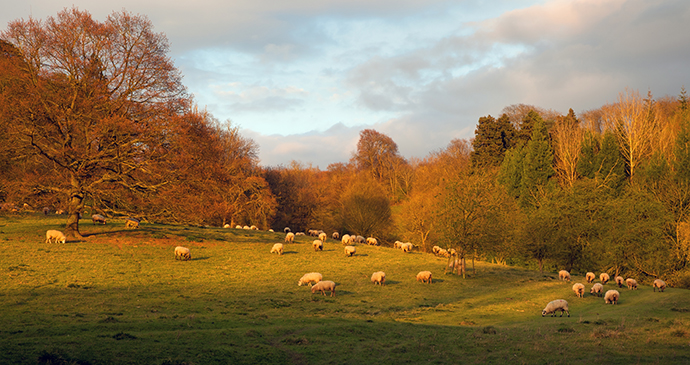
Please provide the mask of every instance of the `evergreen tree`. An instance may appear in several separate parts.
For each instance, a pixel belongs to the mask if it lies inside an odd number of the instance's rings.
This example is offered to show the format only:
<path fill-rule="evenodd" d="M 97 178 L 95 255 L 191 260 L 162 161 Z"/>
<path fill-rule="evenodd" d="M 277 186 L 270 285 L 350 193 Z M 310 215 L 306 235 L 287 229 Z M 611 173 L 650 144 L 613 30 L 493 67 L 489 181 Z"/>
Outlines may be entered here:
<path fill-rule="evenodd" d="M 506 152 L 511 146 L 515 131 L 506 114 L 504 114 L 497 120 L 490 115 L 479 119 L 473 142 L 473 150 L 471 153 L 471 159 L 473 167 L 478 168 L 499 166 L 503 160 Z"/>
<path fill-rule="evenodd" d="M 600 148 L 598 140 L 591 131 L 586 131 L 580 150 L 580 157 L 577 166 L 577 172 L 579 176 L 592 179 L 595 177 L 595 173 L 598 169 L 597 162 L 597 155 Z"/>
<path fill-rule="evenodd" d="M 516 134 L 516 139 L 525 143 L 529 141 L 532 135 L 534 127 L 539 123 L 544 123 L 542 118 L 535 110 L 530 110 L 523 118 L 520 124 L 519 129 Z"/>
<path fill-rule="evenodd" d="M 544 122 L 539 118 L 534 125 L 531 139 L 525 147 L 525 155 L 523 165 L 522 179 L 520 186 L 520 200 L 521 206 L 525 207 L 536 206 L 538 203 L 538 198 L 550 184 L 550 178 L 556 174 L 553 168 L 553 151 L 547 137 L 547 131 Z"/>
<path fill-rule="evenodd" d="M 625 163 L 622 157 L 616 136 L 611 132 L 607 131 L 604 135 L 601 144 L 601 148 L 597 156 L 596 163 L 597 169 L 595 172 L 595 177 L 603 182 L 603 184 L 617 191 L 622 187 L 627 177 Z"/>
<path fill-rule="evenodd" d="M 500 167 L 498 179 L 499 183 L 505 187 L 508 194 L 517 199 L 520 195 L 520 188 L 522 180 L 523 170 L 523 164 L 525 156 L 525 149 L 522 144 L 521 144 L 510 149 L 506 152 L 505 157 Z"/>

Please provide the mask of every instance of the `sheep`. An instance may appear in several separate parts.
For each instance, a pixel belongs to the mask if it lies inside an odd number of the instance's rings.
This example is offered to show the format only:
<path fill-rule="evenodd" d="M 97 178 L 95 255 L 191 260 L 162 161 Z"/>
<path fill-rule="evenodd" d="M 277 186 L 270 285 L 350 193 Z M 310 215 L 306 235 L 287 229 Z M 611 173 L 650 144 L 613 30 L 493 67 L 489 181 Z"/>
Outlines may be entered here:
<path fill-rule="evenodd" d="M 548 314 L 552 314 L 552 318 L 556 316 L 556 312 L 560 310 L 561 312 L 560 318 L 565 313 L 563 312 L 567 313 L 567 316 L 570 317 L 570 315 L 567 301 L 563 299 L 559 299 L 549 302 L 547 305 L 542 311 L 542 318 Z"/>
<path fill-rule="evenodd" d="M 286 233 L 285 242 L 289 243 L 293 243 L 294 241 L 295 234 L 291 232 Z"/>
<path fill-rule="evenodd" d="M 438 256 L 442 256 L 447 258 L 451 256 L 451 254 L 448 250 L 444 249 L 440 249 L 437 254 Z"/>
<path fill-rule="evenodd" d="M 438 254 L 442 248 L 440 246 L 436 246 L 436 245 L 432 247 L 432 251 L 434 254 Z M 397 244 L 400 241 L 396 241 Z"/>
<path fill-rule="evenodd" d="M 658 288 L 660 292 L 662 292 L 664 291 L 666 287 L 666 283 L 663 280 L 659 279 L 655 279 L 653 283 L 653 289 L 655 293 L 657 288 Z"/>
<path fill-rule="evenodd" d="M 224 229 L 231 228 L 231 225 L 226 223 L 226 225 L 225 223 L 223 227 Z"/>
<path fill-rule="evenodd" d="M 274 230 L 272 229 L 267 230 L 272 233 L 274 233 Z"/>
<path fill-rule="evenodd" d="M 585 277 L 587 282 L 590 283 L 591 283 L 595 280 L 596 276 L 593 272 L 587 272 Z"/>
<path fill-rule="evenodd" d="M 42 210 L 44 215 L 48 215 L 49 214 L 51 209 L 48 207 L 43 207 Z"/>
<path fill-rule="evenodd" d="M 318 232 L 319 231 L 311 229 L 313 230 L 308 230 L 308 235 L 313 237 L 317 237 L 318 236 Z"/>
<path fill-rule="evenodd" d="M 604 285 L 610 280 L 610 276 L 606 273 L 601 273 L 599 278 L 603 285 Z"/>
<path fill-rule="evenodd" d="M 595 283 L 592 287 L 590 291 L 590 294 L 593 294 L 598 296 L 599 297 L 602 295 L 603 291 L 603 285 L 600 283 Z"/>
<path fill-rule="evenodd" d="M 252 227 L 246 225 L 241 228 L 245 230 L 250 230 L 251 228 Z"/>
<path fill-rule="evenodd" d="M 560 272 L 559 270 L 559 279 L 565 281 L 570 281 L 571 279 L 569 272 L 565 270 L 561 270 Z"/>
<path fill-rule="evenodd" d="M 242 229 L 242 226 L 241 225 L 237 225 L 236 224 L 235 229 Z"/>
<path fill-rule="evenodd" d="M 332 281 L 319 281 L 319 282 L 312 286 L 311 290 L 312 294 L 317 293 L 315 292 L 319 291 L 325 296 L 325 291 L 330 291 L 331 293 L 331 297 L 335 297 L 335 288 L 336 284 Z"/>
<path fill-rule="evenodd" d="M 46 233 L 46 243 L 51 243 L 54 239 L 55 243 L 63 243 L 63 245 L 66 241 L 66 236 L 61 231 L 55 230 L 47 230 Z"/>
<path fill-rule="evenodd" d="M 315 251 L 323 250 L 323 242 L 320 240 L 314 240 L 312 244 L 313 247 Z"/>
<path fill-rule="evenodd" d="M 575 293 L 579 298 L 583 298 L 584 296 L 585 289 L 584 285 L 580 283 L 575 283 L 572 288 Z"/>
<path fill-rule="evenodd" d="M 125 221 L 125 228 L 128 229 L 134 229 L 139 228 L 140 221 L 138 219 L 132 218 L 127 218 Z"/>
<path fill-rule="evenodd" d="M 617 304 L 618 301 L 620 297 L 620 293 L 616 290 L 608 290 L 605 294 L 604 298 L 605 300 L 605 304 Z"/>
<path fill-rule="evenodd" d="M 294 235 L 299 236 L 305 236 L 305 233 L 303 232 L 298 232 Z"/>
<path fill-rule="evenodd" d="M 271 253 L 276 253 L 280 255 L 284 254 L 283 253 L 283 247 L 284 247 L 282 243 L 275 243 L 272 248 L 270 252 Z"/>
<path fill-rule="evenodd" d="M 371 280 L 375 285 L 378 284 L 382 286 L 386 285 L 385 284 L 385 272 L 381 271 L 377 271 L 379 272 L 374 272 L 372 275 Z"/>
<path fill-rule="evenodd" d="M 408 242 L 409 243 L 404 243 L 402 247 L 403 252 L 405 252 L 407 253 L 412 251 L 413 249 L 413 244 Z"/>
<path fill-rule="evenodd" d="M 250 230 L 259 230 L 259 228 L 257 226 L 253 225 L 251 227 L 250 225 Z"/>
<path fill-rule="evenodd" d="M 327 238 L 327 234 L 322 232 L 323 233 L 319 233 L 319 240 L 322 240 L 320 241 L 325 242 Z"/>
<path fill-rule="evenodd" d="M 359 235 L 357 235 L 355 240 L 356 240 L 357 243 L 365 243 L 366 241 L 364 237 Z"/>
<path fill-rule="evenodd" d="M 378 245 L 378 243 L 377 239 L 372 237 L 368 237 L 367 239 L 366 237 L 366 243 L 369 245 L 374 245 L 374 246 Z"/>
<path fill-rule="evenodd" d="M 289 227 L 285 227 L 283 231 L 287 234 L 287 233 L 291 232 L 291 229 Z"/>
<path fill-rule="evenodd" d="M 631 278 L 627 278 L 625 282 L 629 290 L 636 290 L 638 286 L 638 285 L 635 279 Z"/>
<path fill-rule="evenodd" d="M 303 284 L 307 284 L 311 285 L 319 282 L 323 279 L 322 274 L 316 272 L 312 272 L 310 273 L 305 274 L 299 279 L 298 284 L 298 286 L 302 286 Z"/>
<path fill-rule="evenodd" d="M 99 223 L 106 224 L 106 218 L 103 216 L 99 214 L 93 214 L 91 217 L 94 224 Z"/>
<path fill-rule="evenodd" d="M 343 245 L 349 245 L 350 243 L 350 235 L 346 234 L 344 236 L 343 234 L 341 241 Z"/>
<path fill-rule="evenodd" d="M 59 210 L 56 210 L 55 214 L 60 215 L 64 214 L 65 212 L 65 211 L 61 209 L 57 209 Z"/>
<path fill-rule="evenodd" d="M 616 276 L 615 279 L 616 284 L 620 287 L 618 288 L 622 288 L 622 285 L 623 287 L 625 281 L 623 277 L 621 276 Z"/>
<path fill-rule="evenodd" d="M 339 240 L 340 238 L 340 236 L 338 232 L 333 232 L 332 234 L 332 238 L 335 240 Z"/>
<path fill-rule="evenodd" d="M 356 247 L 354 246 L 345 246 L 344 251 L 347 256 L 353 256 L 356 252 Z"/>
<path fill-rule="evenodd" d="M 420 279 L 423 283 L 427 283 L 431 284 L 432 282 L 432 273 L 429 271 L 421 271 L 416 275 L 416 279 L 419 283 Z"/>
<path fill-rule="evenodd" d="M 177 246 L 174 251 L 176 260 L 178 259 L 186 261 L 191 259 L 191 254 L 189 248 L 186 248 L 181 246 Z"/>

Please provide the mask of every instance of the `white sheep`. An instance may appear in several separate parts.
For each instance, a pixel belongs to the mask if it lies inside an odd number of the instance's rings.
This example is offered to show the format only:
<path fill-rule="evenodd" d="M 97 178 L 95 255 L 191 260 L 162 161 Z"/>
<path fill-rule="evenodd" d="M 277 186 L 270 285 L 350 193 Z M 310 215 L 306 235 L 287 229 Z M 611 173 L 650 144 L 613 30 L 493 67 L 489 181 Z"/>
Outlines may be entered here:
<path fill-rule="evenodd" d="M 184 261 L 191 260 L 191 253 L 189 248 L 186 248 L 181 246 L 177 246 L 174 251 L 175 255 L 175 259 L 186 260 Z"/>
<path fill-rule="evenodd" d="M 50 207 L 43 207 L 42 210 L 44 215 L 48 215 L 49 214 L 51 210 Z"/>
<path fill-rule="evenodd" d="M 432 251 L 434 254 L 438 254 L 442 248 L 439 246 L 436 245 L 432 247 Z M 396 241 L 397 244 L 400 241 Z"/>
<path fill-rule="evenodd" d="M 585 277 L 587 282 L 590 283 L 591 283 L 595 280 L 596 276 L 593 272 L 587 272 Z"/>
<path fill-rule="evenodd" d="M 559 279 L 565 281 L 570 281 L 571 279 L 570 273 L 569 272 L 565 270 L 561 270 L 560 272 L 559 270 Z"/>
<path fill-rule="evenodd" d="M 368 237 L 367 239 L 366 237 L 366 243 L 369 245 L 378 245 L 378 243 L 377 239 L 372 237 Z"/>
<path fill-rule="evenodd" d="M 323 279 L 322 274 L 316 272 L 312 272 L 310 273 L 305 274 L 299 279 L 298 284 L 298 286 L 303 286 L 301 285 L 307 284 L 311 285 L 319 282 Z"/>
<path fill-rule="evenodd" d="M 319 291 L 325 296 L 325 291 L 330 291 L 331 293 L 330 297 L 332 297 L 336 296 L 335 291 L 336 284 L 332 281 L 319 281 L 319 282 L 312 286 L 311 290 L 312 294 L 317 293 L 315 292 Z"/>
<path fill-rule="evenodd" d="M 592 287 L 590 291 L 590 294 L 593 294 L 598 296 L 599 297 L 602 295 L 603 291 L 603 285 L 600 283 L 595 283 Z"/>
<path fill-rule="evenodd" d="M 431 284 L 432 282 L 432 273 L 429 271 L 421 271 L 416 275 L 416 279 L 418 282 L 421 281 L 424 283 L 428 283 Z"/>
<path fill-rule="evenodd" d="M 91 216 L 94 224 L 99 223 L 106 224 L 106 218 L 103 216 L 99 214 L 94 214 Z"/>
<path fill-rule="evenodd" d="M 600 280 L 604 285 L 610 280 L 610 276 L 606 273 L 601 273 L 600 276 Z"/>
<path fill-rule="evenodd" d="M 655 279 L 653 283 L 653 289 L 655 293 L 657 288 L 658 288 L 660 292 L 662 292 L 664 291 L 666 287 L 666 283 L 663 280 L 659 279 Z"/>
<path fill-rule="evenodd" d="M 272 229 L 267 230 L 272 233 L 274 233 L 274 230 Z"/>
<path fill-rule="evenodd" d="M 231 225 L 226 223 L 226 225 L 225 223 L 223 227 L 224 229 L 231 228 Z"/>
<path fill-rule="evenodd" d="M 605 294 L 604 298 L 605 300 L 605 304 L 617 304 L 618 301 L 620 297 L 620 293 L 616 290 L 608 290 Z"/>
<path fill-rule="evenodd" d="M 638 285 L 635 279 L 631 278 L 627 278 L 625 282 L 629 290 L 636 290 L 638 286 Z"/>
<path fill-rule="evenodd" d="M 323 241 L 321 242 L 326 242 L 327 236 L 327 234 L 323 232 L 322 232 L 320 233 L 319 234 L 319 240 Z"/>
<path fill-rule="evenodd" d="M 404 243 L 400 241 L 395 241 L 393 247 L 397 249 L 401 248 L 401 245 Z"/>
<path fill-rule="evenodd" d="M 251 228 L 252 227 L 246 225 L 241 228 L 245 230 L 250 230 Z"/>
<path fill-rule="evenodd" d="M 615 279 L 616 284 L 620 287 L 621 289 L 625 282 L 624 278 L 621 276 L 616 276 Z"/>
<path fill-rule="evenodd" d="M 403 252 L 407 253 L 412 251 L 413 247 L 413 245 L 412 244 L 408 242 L 409 243 L 403 243 L 403 244 L 401 248 Z"/>
<path fill-rule="evenodd" d="M 285 227 L 284 229 L 284 233 L 286 233 L 286 234 L 292 231 L 291 230 L 289 227 Z"/>
<path fill-rule="evenodd" d="M 332 238 L 335 240 L 339 240 L 340 238 L 340 236 L 338 232 L 333 232 L 332 234 Z"/>
<path fill-rule="evenodd" d="M 345 233 L 342 237 L 341 241 L 343 245 L 349 245 L 350 243 L 350 239 L 351 239 L 350 235 L 346 234 Z"/>
<path fill-rule="evenodd" d="M 578 296 L 576 297 L 583 298 L 584 296 L 585 291 L 585 287 L 584 285 L 580 283 L 575 283 L 572 288 L 575 293 Z"/>
<path fill-rule="evenodd" d="M 250 230 L 259 230 L 259 228 L 257 226 L 253 225 L 251 227 L 250 225 Z"/>
<path fill-rule="evenodd" d="M 312 244 L 313 247 L 315 251 L 323 250 L 323 242 L 320 240 L 314 240 Z"/>
<path fill-rule="evenodd" d="M 63 243 L 63 245 L 66 241 L 66 237 L 65 234 L 60 231 L 56 230 L 47 230 L 46 233 L 46 243 L 52 243 L 53 239 L 56 243 Z"/>
<path fill-rule="evenodd" d="M 546 307 L 542 311 L 542 317 L 552 313 L 552 317 L 555 317 L 557 311 L 561 311 L 560 317 L 562 317 L 565 311 L 566 314 L 567 312 L 567 316 L 570 317 L 570 315 L 567 301 L 562 299 L 558 299 L 548 303 Z"/>
<path fill-rule="evenodd" d="M 294 235 L 299 236 L 305 236 L 305 233 L 303 232 L 298 232 Z"/>
<path fill-rule="evenodd" d="M 134 218 L 127 218 L 125 221 L 125 228 L 128 229 L 134 229 L 139 228 L 140 222 L 138 219 Z"/>
<path fill-rule="evenodd" d="M 283 253 L 283 247 L 284 247 L 282 243 L 275 243 L 272 248 L 270 252 L 271 253 L 276 253 L 280 255 L 284 254 Z"/>
<path fill-rule="evenodd" d="M 379 272 L 374 272 L 372 275 L 371 280 L 374 284 L 378 284 L 382 286 L 386 285 L 385 284 L 385 276 L 386 278 L 385 272 L 381 271 L 377 271 Z"/>
<path fill-rule="evenodd" d="M 241 225 L 237 225 L 236 224 L 235 229 L 242 229 L 242 226 Z"/>
<path fill-rule="evenodd" d="M 312 230 L 308 230 L 308 235 L 313 237 L 317 237 L 318 235 L 318 231 L 316 230 L 310 229 Z"/>
<path fill-rule="evenodd" d="M 347 256 L 353 256 L 356 252 L 356 247 L 354 246 L 345 246 L 344 251 Z"/>
<path fill-rule="evenodd" d="M 289 243 L 293 243 L 294 241 L 295 234 L 291 232 L 286 233 L 285 242 Z"/>
<path fill-rule="evenodd" d="M 365 243 L 366 241 L 364 237 L 359 235 L 358 234 L 355 238 L 355 241 L 358 243 Z"/>
<path fill-rule="evenodd" d="M 448 250 L 441 248 L 437 253 L 438 256 L 442 256 L 447 258 L 451 256 L 451 254 Z"/>

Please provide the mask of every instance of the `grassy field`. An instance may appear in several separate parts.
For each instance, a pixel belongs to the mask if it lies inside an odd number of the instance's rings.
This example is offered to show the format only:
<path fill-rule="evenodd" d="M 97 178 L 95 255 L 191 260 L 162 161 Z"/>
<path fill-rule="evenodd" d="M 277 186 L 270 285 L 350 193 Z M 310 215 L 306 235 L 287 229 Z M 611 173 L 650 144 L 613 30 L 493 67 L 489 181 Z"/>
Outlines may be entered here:
<path fill-rule="evenodd" d="M 644 285 L 634 292 L 623 288 L 619 305 L 605 305 L 603 299 L 588 295 L 578 299 L 571 290 L 572 283 L 559 282 L 556 275 L 478 262 L 475 275 L 467 279 L 442 273 L 446 260 L 418 252 L 407 254 L 391 248 L 358 245 L 355 257 L 345 257 L 341 243 L 328 239 L 322 252 L 313 252 L 310 238 L 300 237 L 280 256 L 269 253 L 272 244 L 283 240 L 282 233 L 145 224 L 137 231 L 124 230 L 122 221 L 112 220 L 104 226 L 81 221 L 85 240 L 56 244 L 44 244 L 46 229 L 63 229 L 65 218 L 29 215 L 0 217 L 0 304 L 4 312 L 0 319 L 0 364 L 231 364 L 282 363 L 305 364 L 498 363 L 559 364 L 586 363 L 626 364 L 635 363 L 690 363 L 690 290 L 670 288 L 661 294 Z M 312 270 L 337 283 L 336 297 L 312 295 L 308 287 L 297 287 L 297 280 Z M 547 302 L 561 297 L 570 303 L 571 317 L 541 318 L 541 311 Z M 180 244 L 191 249 L 192 261 L 174 261 L 173 249 Z M 431 286 L 416 282 L 415 274 L 422 270 L 432 270 L 435 279 Z M 387 286 L 373 286 L 369 276 L 379 269 L 387 273 Z M 581 273 L 573 274 L 574 281 L 586 283 Z M 604 290 L 615 288 L 610 282 Z"/>

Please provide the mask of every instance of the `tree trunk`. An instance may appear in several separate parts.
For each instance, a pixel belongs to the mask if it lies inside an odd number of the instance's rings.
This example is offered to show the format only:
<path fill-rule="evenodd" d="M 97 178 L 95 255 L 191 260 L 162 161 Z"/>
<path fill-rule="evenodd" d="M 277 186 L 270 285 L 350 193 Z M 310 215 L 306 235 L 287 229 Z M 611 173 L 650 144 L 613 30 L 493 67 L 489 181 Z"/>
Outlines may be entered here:
<path fill-rule="evenodd" d="M 543 274 L 543 262 L 542 260 L 538 260 L 539 263 L 540 273 Z"/>
<path fill-rule="evenodd" d="M 83 238 L 79 231 L 79 219 L 84 206 L 84 192 L 78 179 L 73 175 L 71 179 L 72 189 L 70 193 L 70 197 L 68 209 L 68 220 L 65 234 L 69 237 L 73 237 L 79 239 Z"/>

